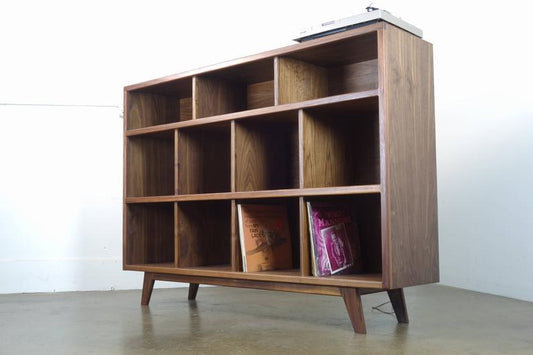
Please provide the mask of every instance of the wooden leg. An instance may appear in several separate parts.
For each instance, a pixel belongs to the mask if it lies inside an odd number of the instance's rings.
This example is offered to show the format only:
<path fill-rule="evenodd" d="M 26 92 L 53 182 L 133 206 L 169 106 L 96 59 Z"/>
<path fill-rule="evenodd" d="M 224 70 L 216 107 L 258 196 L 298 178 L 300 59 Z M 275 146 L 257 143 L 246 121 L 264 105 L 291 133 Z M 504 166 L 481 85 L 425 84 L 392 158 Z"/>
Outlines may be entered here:
<path fill-rule="evenodd" d="M 353 328 L 356 333 L 366 334 L 366 327 L 364 317 L 359 289 L 355 288 L 340 288 L 341 294 L 344 300 L 349 317 Z"/>
<path fill-rule="evenodd" d="M 398 322 L 401 323 L 409 323 L 408 315 L 405 300 L 403 289 L 399 288 L 400 289 L 387 290 L 388 294 Z"/>
<path fill-rule="evenodd" d="M 196 299 L 197 291 L 198 293 L 199 284 L 195 283 L 190 283 L 189 286 L 188 300 L 194 300 Z"/>
<path fill-rule="evenodd" d="M 143 287 L 142 292 L 141 305 L 148 305 L 150 300 L 154 285 L 155 279 L 153 278 L 153 274 L 148 272 L 145 272 L 144 276 Z"/>

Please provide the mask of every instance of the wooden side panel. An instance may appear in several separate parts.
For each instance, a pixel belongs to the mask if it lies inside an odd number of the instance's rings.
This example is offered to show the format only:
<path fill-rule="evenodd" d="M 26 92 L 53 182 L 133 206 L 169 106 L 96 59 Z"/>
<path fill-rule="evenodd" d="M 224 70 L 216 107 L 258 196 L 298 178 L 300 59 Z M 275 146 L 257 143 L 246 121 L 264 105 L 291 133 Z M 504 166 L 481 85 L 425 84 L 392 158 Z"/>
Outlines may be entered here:
<path fill-rule="evenodd" d="M 180 100 L 174 97 L 143 93 L 134 93 L 130 92 L 128 97 L 127 116 L 127 129 L 133 129 L 162 124 L 174 122 L 178 122 L 180 118 Z"/>
<path fill-rule="evenodd" d="M 127 187 L 127 196 L 131 197 L 136 196 L 151 196 L 174 195 L 174 146 L 173 133 L 168 137 L 151 136 L 133 137 L 128 138 L 127 161 L 126 171 Z"/>
<path fill-rule="evenodd" d="M 309 100 L 318 98 L 328 96 L 328 78 L 326 69 L 309 63 L 289 58 L 280 57 L 278 60 L 277 71 L 278 69 L 278 104 L 284 104 Z"/>
<path fill-rule="evenodd" d="M 136 204 L 127 206 L 127 243 L 126 264 L 140 264 L 163 263 L 174 262 L 174 211 L 172 202 L 163 204 Z"/>
<path fill-rule="evenodd" d="M 178 203 L 178 213 L 179 263 L 179 267 L 207 266 L 208 265 L 229 265 L 231 262 L 231 201 L 208 201 L 206 202 L 192 202 Z"/>
<path fill-rule="evenodd" d="M 274 80 L 269 80 L 271 81 L 266 81 L 247 85 L 247 109 L 253 109 L 272 106 L 274 105 Z"/>
<path fill-rule="evenodd" d="M 246 84 L 219 78 L 205 77 L 199 76 L 194 78 L 193 90 L 195 91 L 193 95 L 193 101 L 195 118 L 200 118 L 245 110 L 246 106 L 247 88 Z"/>
<path fill-rule="evenodd" d="M 363 62 L 350 64 L 343 66 L 328 68 L 328 79 L 329 95 L 337 95 L 346 93 L 363 91 L 377 89 L 378 85 L 378 63 L 377 58 Z"/>
<path fill-rule="evenodd" d="M 434 106 L 432 45 L 412 35 L 393 26 L 387 26 L 384 32 L 384 54 L 385 58 L 384 88 L 386 127 L 388 137 L 387 156 L 387 195 L 389 214 L 389 230 L 390 276 L 388 288 L 398 288 L 439 281 L 438 251 L 436 164 Z"/>

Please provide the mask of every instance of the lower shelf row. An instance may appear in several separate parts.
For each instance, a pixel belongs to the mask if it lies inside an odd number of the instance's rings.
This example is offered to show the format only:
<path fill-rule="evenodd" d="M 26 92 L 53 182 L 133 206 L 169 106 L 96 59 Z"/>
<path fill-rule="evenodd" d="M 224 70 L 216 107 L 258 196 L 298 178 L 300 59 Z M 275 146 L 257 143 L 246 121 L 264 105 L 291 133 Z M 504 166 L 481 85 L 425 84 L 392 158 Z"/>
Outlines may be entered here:
<path fill-rule="evenodd" d="M 282 205 L 286 207 L 291 250 L 290 266 L 283 270 L 266 271 L 254 274 L 313 277 L 313 258 L 306 206 L 307 202 L 326 202 L 341 203 L 349 207 L 358 230 L 358 253 L 360 257 L 358 269 L 347 272 L 357 276 L 381 274 L 382 266 L 380 193 L 336 196 L 300 197 L 265 199 L 202 201 L 171 203 L 135 203 L 126 205 L 125 246 L 125 266 L 138 266 L 138 270 L 149 266 L 187 270 L 202 270 L 210 272 L 243 272 L 241 249 L 239 241 L 239 222 L 237 216 L 237 205 L 242 204 L 271 204 Z M 343 275 L 329 277 L 349 277 L 344 271 Z"/>

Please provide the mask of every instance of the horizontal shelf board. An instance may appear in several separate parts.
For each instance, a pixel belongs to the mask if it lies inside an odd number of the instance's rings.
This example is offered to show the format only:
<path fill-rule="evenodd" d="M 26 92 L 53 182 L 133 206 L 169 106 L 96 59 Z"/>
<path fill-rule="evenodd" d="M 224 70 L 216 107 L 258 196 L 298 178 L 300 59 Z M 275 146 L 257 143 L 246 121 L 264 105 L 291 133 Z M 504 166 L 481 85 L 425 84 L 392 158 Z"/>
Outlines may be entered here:
<path fill-rule="evenodd" d="M 232 120 L 242 119 L 279 113 L 284 113 L 301 109 L 306 109 L 320 107 L 327 109 L 327 105 L 332 105 L 353 102 L 355 105 L 357 101 L 379 96 L 378 90 L 369 90 L 367 91 L 331 96 L 300 102 L 267 107 L 230 113 L 226 114 L 208 117 L 185 121 L 165 124 L 135 129 L 125 131 L 125 136 L 132 136 L 149 134 L 182 128 L 203 125 Z"/>
<path fill-rule="evenodd" d="M 294 52 L 302 51 L 302 50 L 320 45 L 334 42 L 352 37 L 374 32 L 383 29 L 384 23 L 376 23 L 362 27 L 304 42 L 240 58 L 220 63 L 213 65 L 159 78 L 127 86 L 123 90 L 130 91 L 147 89 L 159 85 L 164 85 L 173 81 L 184 79 L 189 79 L 193 76 L 203 74 L 244 64 L 284 55 L 289 55 Z"/>
<path fill-rule="evenodd" d="M 233 200 L 268 198 L 297 197 L 317 196 L 338 195 L 363 194 L 369 194 L 380 193 L 380 184 L 374 185 L 343 186 L 337 187 L 314 188 L 294 189 L 272 190 L 241 192 L 210 193 L 202 194 L 191 194 L 183 195 L 161 196 L 133 197 L 127 197 L 125 200 L 126 203 L 146 203 L 169 202 L 203 201 L 210 200 Z"/>
<path fill-rule="evenodd" d="M 345 275 L 326 277 L 300 276 L 299 270 L 278 270 L 252 273 L 231 271 L 230 265 L 177 268 L 173 267 L 173 264 L 141 264 L 137 265 L 125 265 L 124 270 L 165 273 L 179 275 L 210 277 L 216 277 L 232 279 L 249 280 L 302 284 L 332 286 L 341 287 L 355 287 L 377 289 L 383 289 L 382 274 L 359 274 Z"/>

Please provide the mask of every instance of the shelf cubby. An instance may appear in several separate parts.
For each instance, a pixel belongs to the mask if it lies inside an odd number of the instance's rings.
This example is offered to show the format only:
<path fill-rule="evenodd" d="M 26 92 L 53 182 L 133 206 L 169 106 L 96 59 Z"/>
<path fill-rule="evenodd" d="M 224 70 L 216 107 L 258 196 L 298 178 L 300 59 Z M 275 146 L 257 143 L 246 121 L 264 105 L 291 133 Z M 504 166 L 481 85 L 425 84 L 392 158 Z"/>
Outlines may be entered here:
<path fill-rule="evenodd" d="M 377 33 L 374 32 L 296 51 L 288 55 L 278 57 L 276 68 L 278 75 L 278 104 L 285 104 L 353 92 L 373 90 L 378 88 L 378 64 Z"/>
<path fill-rule="evenodd" d="M 260 61 L 248 63 L 236 66 L 194 77 L 193 81 L 194 99 L 194 106 L 193 110 L 195 118 L 201 118 L 263 107 L 274 106 L 274 68 L 273 59 L 266 59 Z"/>
<path fill-rule="evenodd" d="M 231 189 L 230 183 L 231 175 L 230 166 L 231 154 L 231 127 L 229 122 L 224 122 L 220 124 L 196 126 L 188 128 L 179 129 L 178 134 L 178 194 L 195 194 L 221 192 L 229 192 Z"/>
<path fill-rule="evenodd" d="M 259 272 L 262 274 L 293 274 L 299 276 L 301 267 L 300 262 L 300 239 L 301 233 L 299 223 L 299 203 L 298 198 L 267 198 L 263 199 L 251 199 L 235 200 L 236 204 L 256 204 L 263 205 L 268 204 L 285 205 L 287 210 L 287 215 L 291 240 L 292 260 L 292 268 L 288 270 L 272 270 Z M 242 270 L 242 257 L 240 244 L 236 246 L 238 248 L 237 252 L 239 259 L 239 270 Z M 235 223 L 239 223 L 236 220 Z"/>
<path fill-rule="evenodd" d="M 380 184 L 379 132 L 378 101 L 377 97 L 369 97 L 369 98 L 343 103 L 303 110 L 303 171 L 304 187 L 308 188 Z"/>
<path fill-rule="evenodd" d="M 315 197 L 304 198 L 306 202 L 309 201 L 330 202 L 347 206 L 351 214 L 352 221 L 355 222 L 359 237 L 359 243 L 361 263 L 361 272 L 354 274 L 354 278 L 361 274 L 381 274 L 382 270 L 382 255 L 381 232 L 381 217 L 380 194 L 365 194 Z M 303 236 L 309 240 L 309 231 L 307 228 Z M 338 277 L 347 278 L 346 274 Z M 351 244 L 355 241 L 350 240 Z"/>
<path fill-rule="evenodd" d="M 127 188 L 126 195 L 130 197 L 174 195 L 174 131 L 165 131 L 152 134 L 133 136 L 127 137 L 126 172 L 126 184 Z"/>
<path fill-rule="evenodd" d="M 173 82 L 169 84 L 157 86 L 140 91 L 132 91 L 127 94 L 127 129 L 135 129 L 177 122 L 184 121 L 192 119 L 192 79 L 188 78 Z"/>
<path fill-rule="evenodd" d="M 177 214 L 178 246 L 179 253 L 178 258 L 178 267 L 218 267 L 226 265 L 230 268 L 231 254 L 231 201 L 225 200 L 218 201 L 182 202 L 177 204 L 178 208 Z"/>
<path fill-rule="evenodd" d="M 130 204 L 126 205 L 126 235 L 125 264 L 130 265 L 162 265 L 170 267 L 174 265 L 174 203 L 156 203 L 146 204 Z"/>
<path fill-rule="evenodd" d="M 298 149 L 298 119 L 297 111 L 255 117 L 251 119 L 245 119 L 235 122 L 235 175 L 236 191 L 254 191 L 299 188 Z"/>

